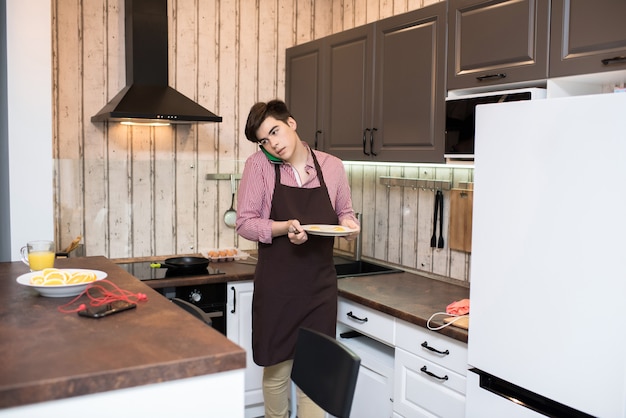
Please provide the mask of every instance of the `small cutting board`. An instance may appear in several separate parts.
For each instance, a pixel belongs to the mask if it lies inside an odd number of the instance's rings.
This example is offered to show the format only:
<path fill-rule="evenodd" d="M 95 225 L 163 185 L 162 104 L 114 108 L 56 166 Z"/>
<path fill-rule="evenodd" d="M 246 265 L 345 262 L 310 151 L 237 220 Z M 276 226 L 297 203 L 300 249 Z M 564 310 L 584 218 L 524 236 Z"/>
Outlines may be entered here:
<path fill-rule="evenodd" d="M 472 224 L 473 202 L 473 191 L 464 189 L 452 189 L 450 192 L 450 212 L 449 235 L 449 247 L 454 250 L 471 253 L 472 237 Z"/>
<path fill-rule="evenodd" d="M 464 329 L 468 330 L 469 328 L 469 315 L 464 315 L 466 316 L 458 317 L 448 317 L 444 319 L 444 323 L 451 323 L 452 326 L 455 326 Z M 452 322 L 452 321 L 456 319 L 458 319 L 456 321 Z"/>

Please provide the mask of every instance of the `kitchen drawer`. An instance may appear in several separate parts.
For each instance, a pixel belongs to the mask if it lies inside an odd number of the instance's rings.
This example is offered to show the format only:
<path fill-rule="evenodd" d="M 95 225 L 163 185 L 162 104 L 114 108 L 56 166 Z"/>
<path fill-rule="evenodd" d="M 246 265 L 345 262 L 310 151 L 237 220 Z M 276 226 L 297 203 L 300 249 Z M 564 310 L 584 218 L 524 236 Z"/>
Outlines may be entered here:
<path fill-rule="evenodd" d="M 393 346 L 395 339 L 395 319 L 391 316 L 356 303 L 340 298 L 338 306 L 338 322 L 342 323 L 360 332 L 386 344 Z"/>
<path fill-rule="evenodd" d="M 406 417 L 430 417 L 463 418 L 465 411 L 465 398 L 466 378 L 441 366 L 396 347 L 395 357 L 394 404 L 394 412 Z"/>
<path fill-rule="evenodd" d="M 405 322 L 401 320 L 396 320 L 396 346 L 415 354 L 464 376 L 467 374 L 467 346 L 466 344 L 422 327 Z"/>
<path fill-rule="evenodd" d="M 357 338 L 342 338 L 340 334 L 353 329 L 343 324 L 337 324 L 337 340 L 355 352 L 361 359 L 361 364 L 352 407 L 351 416 L 361 418 L 373 418 L 390 417 L 393 409 L 394 359 L 394 348 L 390 346 L 363 335 Z"/>

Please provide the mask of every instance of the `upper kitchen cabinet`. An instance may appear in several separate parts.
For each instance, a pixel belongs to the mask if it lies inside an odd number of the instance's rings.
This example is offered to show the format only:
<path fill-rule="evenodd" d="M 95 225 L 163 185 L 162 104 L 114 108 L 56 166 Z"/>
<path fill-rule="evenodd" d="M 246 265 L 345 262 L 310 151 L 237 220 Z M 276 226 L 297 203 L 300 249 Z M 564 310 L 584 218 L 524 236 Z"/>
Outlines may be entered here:
<path fill-rule="evenodd" d="M 550 77 L 557 77 L 620 70 L 626 70 L 626 24 L 624 20 L 626 16 L 626 0 L 597 0 L 592 2 L 585 0 L 552 0 L 550 63 Z"/>
<path fill-rule="evenodd" d="M 403 162 L 443 162 L 445 102 L 445 47 L 447 2 L 441 2 L 421 9 L 348 30 L 310 43 L 287 49 L 287 102 L 298 122 L 298 132 L 305 138 L 309 131 L 317 132 L 319 148 L 346 160 L 398 161 Z M 309 60 L 309 68 L 296 72 L 298 60 Z M 308 118 L 304 126 L 316 126 L 304 133 L 300 119 Z M 313 108 L 322 110 L 322 117 L 313 117 Z M 311 83 L 321 87 L 321 91 L 311 91 Z M 308 109 L 308 115 L 300 114 L 299 109 Z"/>
<path fill-rule="evenodd" d="M 370 141 L 370 152 L 385 161 L 436 162 L 444 162 L 445 102 L 445 74 L 447 5 L 445 1 L 413 12 L 386 19 L 376 24 L 375 75 L 375 87 L 371 131 L 374 141 Z"/>
<path fill-rule="evenodd" d="M 546 79 L 548 75 L 548 41 L 550 18 L 550 2 L 546 0 L 449 0 L 448 33 L 448 90 L 480 88 L 488 88 L 494 85 L 511 84 Z"/>
<path fill-rule="evenodd" d="M 325 40 L 317 40 L 292 48 L 287 49 L 286 56 L 286 90 L 285 101 L 297 122 L 297 130 L 301 139 L 306 141 L 313 149 L 323 149 L 323 122 L 322 118 L 323 112 L 323 103 L 322 96 L 324 89 L 323 69 L 325 56 L 324 48 Z"/>
<path fill-rule="evenodd" d="M 324 94 L 325 103 L 324 134 L 325 143 L 324 150 L 344 159 L 355 160 L 360 160 L 371 156 L 370 150 L 370 142 L 374 138 L 370 134 L 372 126 L 374 59 L 374 24 L 359 27 L 336 34 L 327 39 L 328 57 L 325 73 L 328 79 L 327 87 Z"/>
<path fill-rule="evenodd" d="M 328 151 L 331 137 L 340 147 L 343 143 L 336 138 L 354 138 L 354 132 L 360 132 L 368 121 L 371 110 L 373 45 L 374 41 L 374 25 L 366 25 L 342 32 L 335 35 L 287 49 L 286 54 L 286 102 L 298 124 L 298 132 L 301 138 L 317 149 Z M 356 148 L 357 155 L 361 155 L 361 145 L 350 140 L 348 148 Z"/>

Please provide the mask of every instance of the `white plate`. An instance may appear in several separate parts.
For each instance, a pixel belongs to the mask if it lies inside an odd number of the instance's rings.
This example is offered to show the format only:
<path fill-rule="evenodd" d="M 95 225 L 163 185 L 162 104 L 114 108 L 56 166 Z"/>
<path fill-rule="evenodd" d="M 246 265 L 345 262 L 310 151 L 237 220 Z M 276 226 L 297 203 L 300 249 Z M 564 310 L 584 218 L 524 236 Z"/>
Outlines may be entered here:
<path fill-rule="evenodd" d="M 344 226 L 338 225 L 310 224 L 312 225 L 303 225 L 302 228 L 308 233 L 313 235 L 328 236 L 346 236 L 358 231 L 358 229 L 352 229 Z"/>
<path fill-rule="evenodd" d="M 31 277 L 42 274 L 38 271 L 27 273 L 20 276 L 15 280 L 22 285 L 33 288 L 39 292 L 42 296 L 51 297 L 64 297 L 75 296 L 81 293 L 87 286 L 93 282 L 74 284 L 51 286 L 34 285 L 30 283 Z M 96 282 L 107 277 L 107 273 L 98 270 L 78 269 L 58 269 L 69 273 L 80 272 L 92 272 L 96 274 Z"/>

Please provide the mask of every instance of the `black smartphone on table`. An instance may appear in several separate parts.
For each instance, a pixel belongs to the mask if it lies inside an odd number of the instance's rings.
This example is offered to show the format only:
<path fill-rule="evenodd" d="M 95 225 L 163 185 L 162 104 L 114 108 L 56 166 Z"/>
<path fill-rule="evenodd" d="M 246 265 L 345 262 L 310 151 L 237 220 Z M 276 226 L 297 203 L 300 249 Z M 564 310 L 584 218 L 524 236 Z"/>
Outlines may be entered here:
<path fill-rule="evenodd" d="M 113 301 L 113 302 L 97 307 L 91 307 L 78 311 L 78 315 L 81 316 L 93 318 L 99 318 L 103 317 L 127 310 L 135 308 L 138 306 L 134 303 L 123 301 Z"/>

